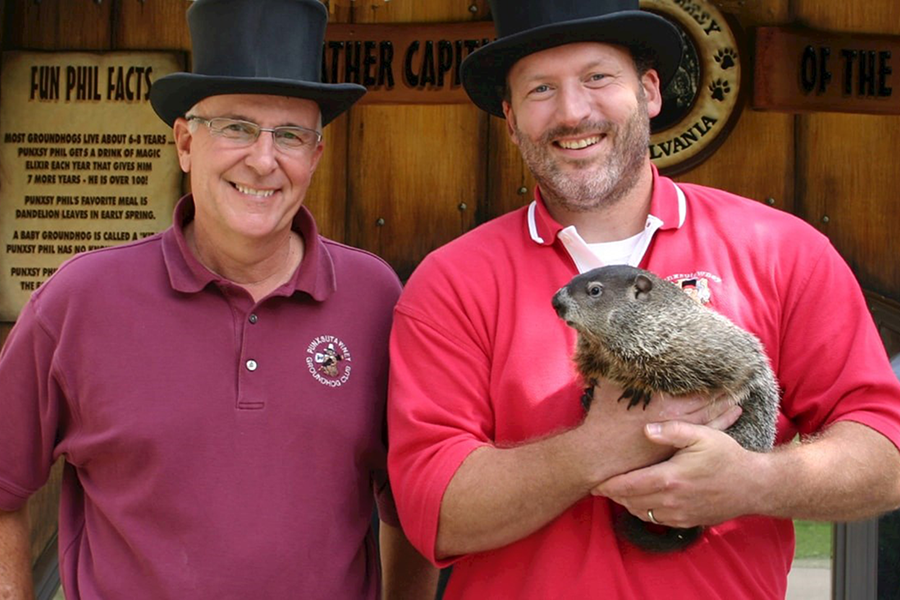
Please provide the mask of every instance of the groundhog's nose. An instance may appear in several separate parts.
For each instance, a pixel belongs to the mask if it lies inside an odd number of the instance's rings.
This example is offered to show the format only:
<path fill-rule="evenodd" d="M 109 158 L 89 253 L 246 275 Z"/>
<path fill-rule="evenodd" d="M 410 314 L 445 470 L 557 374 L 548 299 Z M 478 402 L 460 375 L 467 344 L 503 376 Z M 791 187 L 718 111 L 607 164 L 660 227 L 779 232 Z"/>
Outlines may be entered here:
<path fill-rule="evenodd" d="M 562 301 L 561 297 L 567 293 L 565 288 L 561 288 L 552 298 L 552 305 L 556 312 L 559 317 L 564 319 L 566 313 L 567 307 Z"/>

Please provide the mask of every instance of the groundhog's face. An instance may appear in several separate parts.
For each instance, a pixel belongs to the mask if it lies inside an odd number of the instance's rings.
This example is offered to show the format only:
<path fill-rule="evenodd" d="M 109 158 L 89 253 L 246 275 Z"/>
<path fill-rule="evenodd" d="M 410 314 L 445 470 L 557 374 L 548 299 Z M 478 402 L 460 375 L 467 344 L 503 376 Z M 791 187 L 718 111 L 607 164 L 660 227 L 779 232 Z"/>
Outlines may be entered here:
<path fill-rule="evenodd" d="M 558 315 L 579 332 L 599 336 L 612 327 L 617 327 L 616 322 L 626 316 L 642 309 L 638 304 L 643 305 L 650 301 L 654 283 L 650 276 L 641 270 L 622 265 L 614 265 L 593 270 L 575 277 L 554 295 L 552 304 Z"/>

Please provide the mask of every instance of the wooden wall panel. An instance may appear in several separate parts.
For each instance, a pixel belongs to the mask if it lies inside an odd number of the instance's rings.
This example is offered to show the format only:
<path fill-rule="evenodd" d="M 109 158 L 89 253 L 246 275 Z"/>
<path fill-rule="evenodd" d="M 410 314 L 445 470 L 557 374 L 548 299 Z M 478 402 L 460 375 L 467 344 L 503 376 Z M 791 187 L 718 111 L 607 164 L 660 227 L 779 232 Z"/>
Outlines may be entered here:
<path fill-rule="evenodd" d="M 113 49 L 120 50 L 181 50 L 190 53 L 190 37 L 186 19 L 186 12 L 193 0 L 116 0 L 115 7 L 116 12 L 115 27 L 113 34 Z"/>
<path fill-rule="evenodd" d="M 42 0 L 38 3 L 31 0 L 14 0 L 7 2 L 5 21 L 4 48 L 13 49 L 80 50 L 109 50 L 111 42 L 111 20 L 113 1 L 98 3 L 93 0 Z"/>
<path fill-rule="evenodd" d="M 303 203 L 314 215 L 321 234 L 337 241 L 347 243 L 346 223 L 347 205 L 348 152 L 348 115 L 345 113 L 326 126 L 323 131 L 325 149 Z"/>
<path fill-rule="evenodd" d="M 797 117 L 797 150 L 798 214 L 817 225 L 832 241 L 854 270 L 863 287 L 894 299 L 900 299 L 900 240 L 895 231 L 900 221 L 900 205 L 897 201 L 897 191 L 900 187 L 900 171 L 896 167 L 894 157 L 900 137 L 900 117 L 820 113 Z M 862 3 L 824 2 L 820 0 L 793 0 L 795 17 L 811 28 L 833 31 L 900 35 L 900 3 L 886 0 Z"/>
<path fill-rule="evenodd" d="M 793 144 L 794 120 L 791 115 L 772 113 L 767 114 L 745 110 L 733 131 L 712 157 L 690 170 L 673 178 L 678 181 L 697 183 L 726 190 L 755 200 L 762 201 L 788 212 L 794 212 L 794 148 Z"/>
<path fill-rule="evenodd" d="M 349 189 L 350 199 L 347 237 L 350 243 L 375 252 L 385 258 L 404 279 L 430 250 L 458 236 L 475 224 L 485 178 L 486 118 L 473 105 L 467 104 L 433 106 L 367 105 L 351 109 L 349 132 Z M 387 3 L 382 0 L 357 0 L 352 11 L 352 22 L 444 22 L 474 20 L 482 14 L 484 2 L 413 2 L 409 0 Z"/>
<path fill-rule="evenodd" d="M 487 199 L 480 215 L 482 220 L 488 220 L 526 205 L 533 200 L 536 183 L 533 176 L 522 160 L 520 152 L 509 136 L 506 120 L 489 115 L 489 136 L 487 190 Z"/>

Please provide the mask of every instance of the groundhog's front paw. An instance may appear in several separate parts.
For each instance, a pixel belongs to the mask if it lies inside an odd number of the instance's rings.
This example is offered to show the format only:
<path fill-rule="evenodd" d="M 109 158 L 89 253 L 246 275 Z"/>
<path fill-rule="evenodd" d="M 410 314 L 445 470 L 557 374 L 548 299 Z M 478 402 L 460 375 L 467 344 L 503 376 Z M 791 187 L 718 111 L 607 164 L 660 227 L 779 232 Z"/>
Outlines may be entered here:
<path fill-rule="evenodd" d="M 651 399 L 650 391 L 630 388 L 626 388 L 621 396 L 620 395 L 619 401 L 625 399 L 629 399 L 628 408 L 629 410 L 635 406 L 642 403 L 645 410 Z"/>

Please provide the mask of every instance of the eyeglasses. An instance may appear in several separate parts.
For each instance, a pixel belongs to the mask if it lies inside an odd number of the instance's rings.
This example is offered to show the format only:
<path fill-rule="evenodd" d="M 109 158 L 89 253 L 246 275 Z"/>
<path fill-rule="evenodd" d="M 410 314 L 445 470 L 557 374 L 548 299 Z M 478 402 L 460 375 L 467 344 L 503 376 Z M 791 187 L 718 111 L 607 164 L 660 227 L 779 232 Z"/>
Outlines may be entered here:
<path fill-rule="evenodd" d="M 276 145 L 283 150 L 293 151 L 315 147 L 323 139 L 320 132 L 299 126 L 280 126 L 272 128 L 264 128 L 253 122 L 223 117 L 208 119 L 193 115 L 185 117 L 189 121 L 198 121 L 207 126 L 213 135 L 221 138 L 238 147 L 248 146 L 254 143 L 262 132 L 270 132 Z"/>

